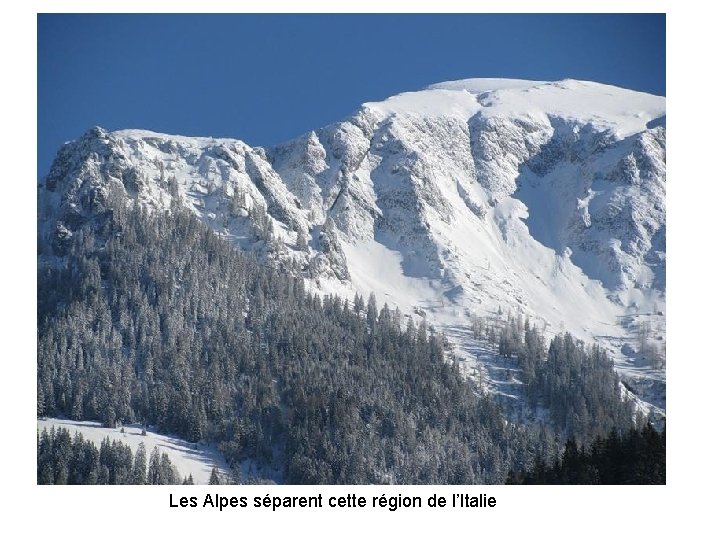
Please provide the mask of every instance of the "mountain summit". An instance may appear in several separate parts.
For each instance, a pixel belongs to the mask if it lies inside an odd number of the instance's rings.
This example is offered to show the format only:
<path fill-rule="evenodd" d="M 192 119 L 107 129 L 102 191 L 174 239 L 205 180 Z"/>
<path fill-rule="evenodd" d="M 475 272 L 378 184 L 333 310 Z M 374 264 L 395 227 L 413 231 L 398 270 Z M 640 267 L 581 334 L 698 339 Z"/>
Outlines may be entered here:
<path fill-rule="evenodd" d="M 253 148 L 239 140 L 174 136 L 136 130 L 109 132 L 97 127 L 61 148 L 51 170 L 39 188 L 39 227 L 42 261 L 61 263 L 70 238 L 102 222 L 113 201 L 136 202 L 155 213 L 183 206 L 240 249 L 255 251 L 272 263 L 302 274 L 312 289 L 352 298 L 356 292 L 375 297 L 411 317 L 424 317 L 450 338 L 467 373 L 481 373 L 486 387 L 511 401 L 519 398 L 511 383 L 499 376 L 493 358 L 473 336 L 469 326 L 473 317 L 504 312 L 519 313 L 552 334 L 565 330 L 609 348 L 627 388 L 646 412 L 664 412 L 665 370 L 642 356 L 638 340 L 662 351 L 665 323 L 665 98 L 591 82 L 571 80 L 549 82 L 500 79 L 469 79 L 441 83 L 364 105 L 346 119 L 271 148 Z"/>

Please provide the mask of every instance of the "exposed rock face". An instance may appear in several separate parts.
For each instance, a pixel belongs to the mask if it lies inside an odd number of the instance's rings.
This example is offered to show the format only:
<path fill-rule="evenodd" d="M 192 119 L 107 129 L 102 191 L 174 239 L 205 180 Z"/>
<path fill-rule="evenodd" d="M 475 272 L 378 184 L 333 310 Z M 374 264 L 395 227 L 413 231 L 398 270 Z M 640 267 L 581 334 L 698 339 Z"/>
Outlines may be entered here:
<path fill-rule="evenodd" d="M 466 326 L 469 314 L 495 311 L 499 307 L 522 312 L 554 332 L 566 329 L 585 339 L 599 339 L 616 355 L 618 368 L 634 388 L 652 388 L 642 399 L 664 409 L 664 373 L 639 368 L 622 349 L 643 317 L 650 313 L 660 339 L 664 331 L 665 271 L 665 98 L 582 81 L 543 82 L 476 79 L 445 83 L 366 105 L 349 118 L 270 149 L 253 148 L 237 140 L 181 137 L 141 131 L 108 132 L 96 127 L 60 150 L 51 171 L 39 189 L 39 230 L 51 248 L 40 257 L 61 258 L 72 234 L 107 217 L 111 197 L 137 202 L 156 212 L 183 205 L 241 249 L 252 249 L 273 260 L 297 262 L 313 288 L 352 297 L 356 290 L 400 307 L 405 313 L 425 313 L 432 324 L 449 329 Z"/>

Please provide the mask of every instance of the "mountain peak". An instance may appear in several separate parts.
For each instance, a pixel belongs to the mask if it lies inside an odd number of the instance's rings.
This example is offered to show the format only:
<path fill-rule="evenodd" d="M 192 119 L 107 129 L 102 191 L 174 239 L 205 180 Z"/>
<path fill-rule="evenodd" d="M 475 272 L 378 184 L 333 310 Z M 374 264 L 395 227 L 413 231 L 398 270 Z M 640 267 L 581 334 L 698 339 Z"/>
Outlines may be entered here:
<path fill-rule="evenodd" d="M 370 292 L 407 314 L 421 314 L 450 333 L 468 362 L 478 362 L 466 330 L 468 320 L 474 313 L 519 312 L 553 333 L 566 330 L 581 338 L 599 341 L 616 355 L 616 364 L 634 389 L 644 389 L 643 400 L 664 409 L 664 374 L 635 364 L 630 343 L 639 324 L 650 321 L 661 337 L 664 329 L 665 265 L 665 98 L 592 82 L 569 80 L 552 82 L 505 79 L 468 79 L 445 82 L 364 105 L 356 115 L 265 151 L 236 140 L 167 135 L 141 130 L 124 130 L 111 133 L 96 129 L 61 150 L 45 185 L 41 232 L 48 236 L 53 255 L 62 256 L 66 240 L 79 228 L 92 225 L 118 195 L 152 210 L 166 211 L 181 204 L 239 249 L 265 253 L 268 258 L 298 269 L 313 290 L 353 297 L 356 291 L 368 296 Z"/>
<path fill-rule="evenodd" d="M 539 81 L 518 79 L 496 78 L 471 78 L 441 82 L 429 85 L 426 90 L 443 90 L 466 91 L 473 94 L 478 94 L 486 92 L 507 89 L 519 89 L 523 90 L 537 85 L 548 84 L 544 81 Z"/>
<path fill-rule="evenodd" d="M 553 82 L 512 79 L 486 78 L 474 78 L 433 84 L 422 90 L 402 93 L 378 102 L 365 103 L 365 107 L 377 113 L 381 119 L 401 115 L 417 116 L 433 118 L 442 117 L 457 118 L 466 121 L 475 116 L 510 118 L 524 118 L 549 124 L 553 118 L 565 118 L 577 124 L 590 124 L 600 131 L 607 131 L 620 139 L 644 130 L 649 123 L 665 115 L 665 98 L 609 85 L 587 81 L 568 79 Z"/>

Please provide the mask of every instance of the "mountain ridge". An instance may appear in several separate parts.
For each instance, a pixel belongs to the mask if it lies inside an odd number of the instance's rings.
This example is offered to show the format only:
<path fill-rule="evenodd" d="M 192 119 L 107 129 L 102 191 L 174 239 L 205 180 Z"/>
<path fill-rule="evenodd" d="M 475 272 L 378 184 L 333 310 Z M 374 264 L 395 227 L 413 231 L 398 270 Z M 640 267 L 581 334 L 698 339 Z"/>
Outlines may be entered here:
<path fill-rule="evenodd" d="M 181 203 L 240 249 L 253 251 L 301 273 L 317 291 L 350 297 L 371 292 L 407 314 L 422 315 L 451 336 L 468 371 L 479 368 L 489 389 L 499 393 L 501 384 L 493 379 L 492 361 L 468 333 L 470 318 L 508 308 L 546 326 L 551 333 L 567 329 L 579 337 L 599 341 L 613 353 L 619 371 L 647 410 L 664 411 L 664 371 L 645 367 L 636 352 L 634 332 L 649 321 L 659 345 L 664 341 L 665 99 L 597 83 L 569 80 L 552 82 L 493 79 L 470 79 L 440 83 L 363 106 L 347 118 L 271 148 L 252 148 L 240 140 L 173 136 L 138 130 L 107 131 L 97 128 L 62 148 L 40 190 L 39 231 L 52 247 L 40 257 L 61 261 L 64 241 L 91 221 L 100 219 L 111 197 L 124 197 L 159 212 Z"/>

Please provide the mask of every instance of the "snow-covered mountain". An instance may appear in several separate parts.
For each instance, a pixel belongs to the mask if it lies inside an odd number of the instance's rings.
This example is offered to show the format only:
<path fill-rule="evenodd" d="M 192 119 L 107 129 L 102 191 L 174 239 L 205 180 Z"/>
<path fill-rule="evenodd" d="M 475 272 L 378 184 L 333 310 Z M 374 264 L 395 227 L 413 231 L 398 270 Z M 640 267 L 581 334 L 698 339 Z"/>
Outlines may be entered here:
<path fill-rule="evenodd" d="M 442 83 L 365 105 L 346 119 L 272 148 L 253 148 L 239 140 L 183 137 L 128 129 L 109 133 L 97 127 L 62 147 L 39 192 L 39 230 L 53 247 L 40 255 L 48 259 L 62 257 L 68 238 L 92 221 L 102 220 L 113 196 L 137 201 L 156 212 L 183 205 L 240 249 L 257 251 L 275 263 L 299 269 L 316 290 L 352 297 L 357 290 L 415 317 L 423 316 L 454 340 L 468 373 L 481 372 L 487 388 L 515 400 L 520 395 L 495 375 L 495 359 L 468 331 L 472 316 L 504 311 L 519 312 L 552 333 L 566 330 L 583 339 L 598 341 L 610 349 L 626 385 L 642 407 L 662 413 L 665 406 L 665 373 L 639 358 L 637 332 L 642 327 L 654 347 L 663 350 L 665 299 L 665 98 L 596 83 L 571 80 L 552 82 L 493 79 L 472 79 Z"/>

